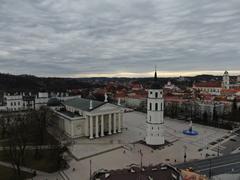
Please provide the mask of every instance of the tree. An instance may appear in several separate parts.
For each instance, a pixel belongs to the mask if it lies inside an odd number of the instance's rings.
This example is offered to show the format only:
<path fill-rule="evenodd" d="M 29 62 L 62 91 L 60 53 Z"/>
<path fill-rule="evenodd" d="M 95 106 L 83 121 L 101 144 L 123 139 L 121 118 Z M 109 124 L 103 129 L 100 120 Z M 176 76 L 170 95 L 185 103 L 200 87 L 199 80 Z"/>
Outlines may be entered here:
<path fill-rule="evenodd" d="M 202 120 L 204 122 L 208 122 L 208 115 L 206 111 L 203 113 Z"/>
<path fill-rule="evenodd" d="M 5 151 L 8 156 L 8 158 L 11 162 L 18 176 L 21 177 L 21 172 L 20 165 L 23 164 L 24 164 L 25 155 L 25 151 L 27 143 L 27 140 L 29 135 L 28 130 L 31 128 L 29 122 L 27 121 L 25 116 L 18 115 L 15 120 L 10 123 L 8 134 L 8 140 L 4 148 Z"/>
<path fill-rule="evenodd" d="M 240 122 L 240 112 L 237 107 L 237 104 L 236 97 L 233 101 L 232 106 L 232 110 L 230 115 L 230 119 L 231 121 Z"/>
<path fill-rule="evenodd" d="M 36 159 L 40 158 L 40 154 L 39 151 L 41 151 L 41 146 L 45 144 L 46 143 L 46 139 L 45 137 L 47 133 L 47 125 L 52 118 L 54 117 L 53 113 L 49 108 L 45 107 L 41 107 L 40 109 L 35 111 L 31 111 L 28 115 L 28 119 L 29 119 L 31 123 L 33 128 L 31 133 L 33 138 L 32 141 L 35 145 L 35 157 Z"/>
<path fill-rule="evenodd" d="M 1 116 L 0 119 L 0 126 L 1 138 L 4 139 L 7 133 L 8 125 L 9 127 L 10 117 L 8 116 Z"/>

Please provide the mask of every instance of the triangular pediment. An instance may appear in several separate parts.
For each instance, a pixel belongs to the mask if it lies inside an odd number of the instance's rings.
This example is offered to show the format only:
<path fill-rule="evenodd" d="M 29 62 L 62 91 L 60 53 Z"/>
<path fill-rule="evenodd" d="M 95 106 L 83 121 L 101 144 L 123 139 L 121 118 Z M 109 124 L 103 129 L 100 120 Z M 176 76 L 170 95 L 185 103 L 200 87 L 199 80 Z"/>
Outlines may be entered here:
<path fill-rule="evenodd" d="M 98 112 L 113 111 L 118 111 L 122 109 L 121 107 L 113 104 L 107 103 L 105 104 L 104 104 L 94 109 L 92 112 Z"/>

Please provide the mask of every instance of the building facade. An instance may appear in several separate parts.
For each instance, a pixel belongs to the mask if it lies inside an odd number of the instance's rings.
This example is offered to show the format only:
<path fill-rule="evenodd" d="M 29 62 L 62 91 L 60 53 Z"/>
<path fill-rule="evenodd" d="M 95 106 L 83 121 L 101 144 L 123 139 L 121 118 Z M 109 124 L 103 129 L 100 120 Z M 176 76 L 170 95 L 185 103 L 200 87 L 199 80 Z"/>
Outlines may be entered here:
<path fill-rule="evenodd" d="M 50 99 L 55 98 L 62 102 L 68 99 L 72 99 L 74 97 L 81 97 L 79 96 L 73 96 L 63 95 L 62 93 L 58 93 L 58 94 L 53 96 L 53 97 L 47 92 L 39 92 L 36 94 L 32 94 L 31 92 L 27 93 L 23 92 L 21 93 L 16 93 L 12 94 L 8 93 L 5 93 L 3 98 L 4 100 L 3 104 L 4 105 L 0 106 L 0 111 L 22 111 L 30 109 L 38 109 L 42 106 L 46 106 Z"/>
<path fill-rule="evenodd" d="M 147 109 L 147 121 L 146 123 L 147 133 L 145 141 L 146 139 L 146 144 L 151 145 L 160 145 L 165 143 L 164 134 L 164 130 L 163 126 L 164 122 L 164 107 L 163 90 L 159 88 L 158 84 L 157 83 L 157 74 L 155 71 L 154 83 L 151 88 L 151 89 L 148 90 Z"/>
<path fill-rule="evenodd" d="M 59 110 L 55 110 L 56 114 L 58 115 L 59 119 L 58 125 L 68 137 L 72 138 L 85 137 L 89 137 L 89 139 L 92 139 L 101 137 L 122 132 L 123 122 L 123 108 L 117 105 L 108 103 L 109 102 L 103 102 L 92 100 L 80 98 L 73 98 L 66 101 L 62 103 L 63 107 Z"/>

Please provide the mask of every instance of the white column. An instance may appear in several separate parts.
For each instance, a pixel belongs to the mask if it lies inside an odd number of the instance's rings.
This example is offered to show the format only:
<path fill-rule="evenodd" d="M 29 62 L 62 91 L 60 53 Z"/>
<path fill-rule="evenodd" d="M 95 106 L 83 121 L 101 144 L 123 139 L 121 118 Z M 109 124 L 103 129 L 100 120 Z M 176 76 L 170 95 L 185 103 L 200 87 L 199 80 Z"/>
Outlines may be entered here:
<path fill-rule="evenodd" d="M 98 123 L 99 119 L 98 120 L 98 116 L 98 115 L 94 117 L 96 117 L 95 122 L 95 137 L 98 138 L 99 136 L 99 127 Z"/>
<path fill-rule="evenodd" d="M 121 113 L 118 113 L 118 132 L 121 132 Z"/>
<path fill-rule="evenodd" d="M 112 134 L 111 131 L 112 126 L 111 128 L 112 125 L 110 124 L 112 123 L 111 114 L 109 114 L 109 120 L 108 118 L 109 123 L 108 121 L 109 133 L 107 134 L 111 135 Z"/>
<path fill-rule="evenodd" d="M 116 113 L 114 113 L 113 116 L 113 127 L 114 125 L 113 129 L 113 133 L 116 133 Z"/>
<path fill-rule="evenodd" d="M 90 124 L 89 122 L 90 130 L 90 139 L 93 139 L 93 120 L 92 116 L 88 116 L 90 117 Z"/>
<path fill-rule="evenodd" d="M 104 135 L 104 115 L 102 115 L 101 118 L 101 137 L 105 136 Z"/>

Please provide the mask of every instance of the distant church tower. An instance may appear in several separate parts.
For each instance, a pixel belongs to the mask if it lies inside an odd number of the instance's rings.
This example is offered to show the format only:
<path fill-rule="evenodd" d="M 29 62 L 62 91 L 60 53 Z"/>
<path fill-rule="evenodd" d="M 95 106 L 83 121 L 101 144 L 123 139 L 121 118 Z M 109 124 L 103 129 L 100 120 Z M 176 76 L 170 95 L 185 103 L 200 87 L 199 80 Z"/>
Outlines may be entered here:
<path fill-rule="evenodd" d="M 223 80 L 222 84 L 223 88 L 228 89 L 229 89 L 229 83 L 230 79 L 229 81 L 230 77 L 229 79 L 229 74 L 226 70 L 223 75 Z"/>
<path fill-rule="evenodd" d="M 146 125 L 147 123 L 147 130 L 146 128 L 147 134 L 145 140 L 147 145 L 160 145 L 165 143 L 164 134 L 163 123 L 164 125 L 164 107 L 163 90 L 158 86 L 157 79 L 157 73 L 155 69 L 155 73 L 154 82 L 151 87 L 148 91 L 147 108 L 147 120 Z"/>

